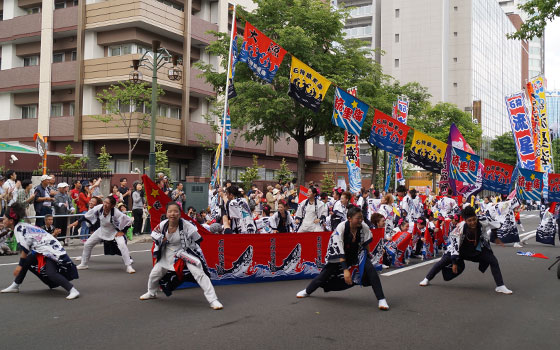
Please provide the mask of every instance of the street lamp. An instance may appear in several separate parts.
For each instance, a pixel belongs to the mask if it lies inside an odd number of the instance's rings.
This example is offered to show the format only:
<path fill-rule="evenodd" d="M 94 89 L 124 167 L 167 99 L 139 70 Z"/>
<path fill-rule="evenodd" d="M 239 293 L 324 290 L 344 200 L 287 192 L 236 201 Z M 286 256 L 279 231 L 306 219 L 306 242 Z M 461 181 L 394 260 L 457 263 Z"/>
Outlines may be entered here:
<path fill-rule="evenodd" d="M 139 67 L 142 66 L 152 70 L 152 87 L 151 110 L 151 129 L 150 142 L 149 165 L 149 174 L 150 178 L 155 179 L 155 167 L 156 163 L 155 154 L 155 136 L 157 105 L 157 72 L 171 60 L 173 59 L 173 68 L 168 71 L 169 80 L 176 81 L 181 80 L 182 74 L 181 70 L 177 67 L 178 59 L 176 56 L 172 57 L 168 50 L 160 47 L 161 42 L 155 39 L 152 43 L 152 50 L 145 52 L 139 60 L 133 60 L 133 70 L 129 75 L 129 80 L 134 83 L 138 83 L 142 81 L 143 77 L 141 72 L 139 71 Z"/>

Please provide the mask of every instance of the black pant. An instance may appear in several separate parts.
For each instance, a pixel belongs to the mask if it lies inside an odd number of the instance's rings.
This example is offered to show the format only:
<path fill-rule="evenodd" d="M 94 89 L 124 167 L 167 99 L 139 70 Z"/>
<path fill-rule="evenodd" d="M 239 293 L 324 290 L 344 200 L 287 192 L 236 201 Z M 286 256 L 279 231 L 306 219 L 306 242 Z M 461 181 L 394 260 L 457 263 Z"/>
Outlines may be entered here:
<path fill-rule="evenodd" d="M 45 258 L 45 272 L 49 279 L 53 282 L 59 285 L 68 291 L 70 291 L 74 286 L 63 276 L 58 272 L 57 265 L 54 261 L 48 258 Z M 20 284 L 22 283 L 31 265 L 37 264 L 37 260 L 36 255 L 32 254 L 28 254 L 23 263 L 22 268 L 19 273 L 16 277 L 14 281 L 15 283 Z"/>
<path fill-rule="evenodd" d="M 306 294 L 311 294 L 318 288 L 327 281 L 330 277 L 338 272 L 340 267 L 340 263 L 328 263 L 321 271 L 319 275 L 312 280 L 309 284 L 306 289 Z M 362 280 L 366 280 L 370 282 L 375 295 L 378 300 L 385 299 L 381 283 L 378 275 L 369 259 L 365 261 L 364 274 L 362 277 Z"/>
<path fill-rule="evenodd" d="M 58 238 L 61 238 L 66 236 L 67 225 L 68 223 L 68 218 L 66 217 L 54 217 L 54 224 L 55 228 L 57 228 L 61 230 L 60 235 L 59 233 Z"/>
<path fill-rule="evenodd" d="M 491 272 L 497 286 L 505 285 L 504 284 L 501 272 L 498 261 L 492 251 L 486 248 L 482 248 L 482 252 L 477 256 L 465 258 L 461 257 L 459 258 L 469 261 L 477 262 L 490 265 Z M 428 280 L 432 280 L 444 267 L 452 263 L 451 253 L 445 253 L 442 257 L 432 268 L 429 272 L 426 277 Z"/>
<path fill-rule="evenodd" d="M 133 225 L 133 234 L 140 234 L 142 230 L 142 224 L 143 210 L 141 209 L 133 209 L 132 212 L 134 218 Z"/>

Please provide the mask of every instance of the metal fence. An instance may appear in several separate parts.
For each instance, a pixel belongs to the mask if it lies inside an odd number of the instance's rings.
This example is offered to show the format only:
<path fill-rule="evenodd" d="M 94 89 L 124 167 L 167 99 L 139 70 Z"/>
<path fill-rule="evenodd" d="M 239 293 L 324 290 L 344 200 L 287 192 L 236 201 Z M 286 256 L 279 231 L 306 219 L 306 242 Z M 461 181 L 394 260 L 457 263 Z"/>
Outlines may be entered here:
<path fill-rule="evenodd" d="M 108 171 L 94 170 L 90 171 L 88 170 L 86 171 L 49 171 L 48 174 L 55 176 L 58 182 L 65 182 L 70 184 L 74 180 L 88 180 L 100 178 L 112 178 L 112 171 Z M 21 180 L 26 179 L 30 179 L 34 176 L 40 176 L 42 173 L 35 171 L 20 171 L 14 169 L 17 175 L 17 178 Z"/>

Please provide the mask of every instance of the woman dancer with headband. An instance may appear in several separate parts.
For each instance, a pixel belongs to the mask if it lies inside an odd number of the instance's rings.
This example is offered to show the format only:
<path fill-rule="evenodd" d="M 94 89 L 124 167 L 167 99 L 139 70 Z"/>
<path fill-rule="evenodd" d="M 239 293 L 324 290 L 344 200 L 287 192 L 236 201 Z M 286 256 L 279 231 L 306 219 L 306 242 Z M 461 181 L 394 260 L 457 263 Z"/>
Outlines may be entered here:
<path fill-rule="evenodd" d="M 69 292 L 66 299 L 71 300 L 79 297 L 80 293 L 69 281 L 78 278 L 78 273 L 75 266 L 58 240 L 50 234 L 40 228 L 21 221 L 25 218 L 25 210 L 19 203 L 15 203 L 7 209 L 3 222 L 5 227 L 13 230 L 18 244 L 21 248 L 21 252 L 19 264 L 13 272 L 16 277 L 14 281 L 9 287 L 2 290 L 1 293 L 18 293 L 20 286 L 29 270 L 51 288 L 61 286 Z"/>

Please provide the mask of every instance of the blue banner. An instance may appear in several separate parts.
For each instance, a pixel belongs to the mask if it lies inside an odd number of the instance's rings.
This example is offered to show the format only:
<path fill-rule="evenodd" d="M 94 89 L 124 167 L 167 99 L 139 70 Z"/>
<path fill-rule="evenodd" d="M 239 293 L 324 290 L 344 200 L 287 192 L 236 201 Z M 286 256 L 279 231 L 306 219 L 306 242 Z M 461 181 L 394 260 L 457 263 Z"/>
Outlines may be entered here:
<path fill-rule="evenodd" d="M 518 175 L 516 185 L 517 183 L 516 191 L 518 199 L 540 201 L 541 199 L 543 184 L 543 173 L 531 170 L 517 167 L 517 173 Z"/>
<path fill-rule="evenodd" d="M 450 178 L 466 183 L 475 184 L 477 179 L 478 164 L 480 160 L 480 156 L 470 153 L 469 153 L 454 147 L 453 146 L 451 151 L 450 172 Z"/>
<path fill-rule="evenodd" d="M 392 164 L 393 156 L 389 156 L 389 160 L 387 172 L 385 186 L 384 191 L 387 193 L 389 190 L 389 188 L 391 180 Z"/>
<path fill-rule="evenodd" d="M 359 136 L 369 108 L 369 106 L 340 88 L 336 87 L 333 113 L 332 120 L 333 124 L 346 130 L 350 133 Z"/>

